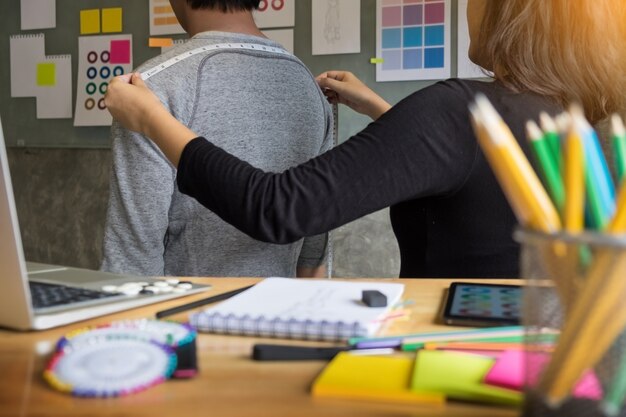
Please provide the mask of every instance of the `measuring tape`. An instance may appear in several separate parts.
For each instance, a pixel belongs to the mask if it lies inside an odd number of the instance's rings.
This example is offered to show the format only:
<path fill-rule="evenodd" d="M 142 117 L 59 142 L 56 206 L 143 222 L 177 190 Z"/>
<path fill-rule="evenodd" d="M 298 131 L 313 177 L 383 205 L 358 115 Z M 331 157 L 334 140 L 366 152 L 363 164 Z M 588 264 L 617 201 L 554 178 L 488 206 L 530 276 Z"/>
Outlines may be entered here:
<path fill-rule="evenodd" d="M 142 78 L 144 81 L 190 57 L 200 54 L 207 53 L 217 53 L 221 51 L 243 50 L 250 51 L 273 53 L 285 56 L 293 57 L 293 55 L 284 49 L 266 45 L 247 43 L 224 43 L 220 44 L 207 45 L 202 47 L 196 48 L 174 57 L 146 71 L 141 73 Z M 332 104 L 333 124 L 333 147 L 338 145 L 338 108 L 337 104 Z M 328 234 L 328 250 L 327 265 L 328 279 L 332 278 L 333 258 L 333 249 L 331 235 L 331 231 Z"/>

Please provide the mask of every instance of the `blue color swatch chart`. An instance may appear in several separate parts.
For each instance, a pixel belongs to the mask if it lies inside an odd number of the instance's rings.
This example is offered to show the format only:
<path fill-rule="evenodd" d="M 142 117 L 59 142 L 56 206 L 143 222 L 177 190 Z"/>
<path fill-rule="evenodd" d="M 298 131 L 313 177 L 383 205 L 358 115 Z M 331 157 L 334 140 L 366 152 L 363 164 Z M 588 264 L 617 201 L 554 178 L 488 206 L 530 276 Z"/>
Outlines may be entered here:
<path fill-rule="evenodd" d="M 377 81 L 392 81 L 442 79 L 450 78 L 451 10 L 451 0 L 377 0 L 377 58 L 382 59 L 377 65 Z"/>

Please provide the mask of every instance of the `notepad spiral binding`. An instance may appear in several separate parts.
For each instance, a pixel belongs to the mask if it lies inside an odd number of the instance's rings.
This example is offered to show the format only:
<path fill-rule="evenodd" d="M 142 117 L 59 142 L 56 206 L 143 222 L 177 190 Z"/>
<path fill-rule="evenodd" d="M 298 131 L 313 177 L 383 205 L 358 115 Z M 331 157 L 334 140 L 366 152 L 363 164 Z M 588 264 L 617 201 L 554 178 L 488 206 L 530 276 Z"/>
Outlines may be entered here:
<path fill-rule="evenodd" d="M 345 340 L 354 337 L 365 337 L 368 333 L 368 329 L 358 322 L 348 322 L 338 321 L 334 322 L 326 321 L 317 322 L 310 320 L 304 320 L 246 316 L 238 317 L 232 314 L 226 315 L 215 313 L 209 314 L 202 312 L 190 315 L 190 324 L 199 331 L 212 333 L 264 337 L 297 339 L 335 341 Z"/>

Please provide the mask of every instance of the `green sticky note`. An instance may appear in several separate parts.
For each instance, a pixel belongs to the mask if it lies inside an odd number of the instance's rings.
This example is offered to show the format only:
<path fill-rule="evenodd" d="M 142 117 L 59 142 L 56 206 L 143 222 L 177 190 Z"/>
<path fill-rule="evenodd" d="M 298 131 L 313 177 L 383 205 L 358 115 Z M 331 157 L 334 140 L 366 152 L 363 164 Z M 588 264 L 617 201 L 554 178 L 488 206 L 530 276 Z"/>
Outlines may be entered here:
<path fill-rule="evenodd" d="M 371 58 L 370 61 L 371 64 L 380 64 L 384 63 L 384 59 L 382 58 Z"/>
<path fill-rule="evenodd" d="M 37 64 L 36 78 L 37 86 L 42 86 L 47 87 L 56 85 L 56 66 L 54 62 L 46 62 L 42 63 Z"/>
<path fill-rule="evenodd" d="M 484 378 L 495 363 L 493 358 L 471 354 L 452 352 L 422 350 L 417 355 L 411 385 L 411 389 L 422 392 L 437 392 L 445 394 L 448 398 L 470 401 L 503 405 L 519 406 L 523 398 L 522 392 L 488 385 L 483 383 Z"/>
<path fill-rule="evenodd" d="M 80 33 L 84 35 L 85 34 L 95 34 L 100 33 L 100 9 L 90 9 L 86 10 L 80 10 Z"/>
<path fill-rule="evenodd" d="M 122 8 L 102 8 L 102 33 L 113 33 L 122 32 Z"/>

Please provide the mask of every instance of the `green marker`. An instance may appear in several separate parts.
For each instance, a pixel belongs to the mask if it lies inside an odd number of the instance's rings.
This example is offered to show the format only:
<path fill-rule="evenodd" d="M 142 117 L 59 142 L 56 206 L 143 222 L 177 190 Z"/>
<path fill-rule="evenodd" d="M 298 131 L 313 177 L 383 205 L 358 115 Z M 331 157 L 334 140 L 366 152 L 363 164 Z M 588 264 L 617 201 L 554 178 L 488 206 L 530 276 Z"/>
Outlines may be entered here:
<path fill-rule="evenodd" d="M 621 184 L 625 174 L 626 174 L 626 130 L 623 122 L 620 116 L 614 113 L 611 120 L 612 127 L 613 147 L 617 172 L 618 183 Z"/>
<path fill-rule="evenodd" d="M 544 136 L 548 143 L 551 151 L 552 156 L 556 162 L 557 166 L 561 172 L 563 165 L 561 146 L 561 140 L 556 123 L 547 113 L 543 112 L 540 115 L 540 119 L 541 129 L 543 130 Z"/>
<path fill-rule="evenodd" d="M 626 397 L 626 357 L 624 357 L 621 362 L 609 387 L 604 397 L 601 408 L 609 416 L 615 416 L 619 414 Z"/>
<path fill-rule="evenodd" d="M 531 148 L 538 163 L 546 187 L 557 209 L 561 214 L 564 207 L 565 199 L 565 192 L 563 182 L 557 161 L 553 156 L 547 135 L 544 135 L 538 125 L 533 121 L 529 121 L 526 126 L 527 136 L 530 142 Z"/>

